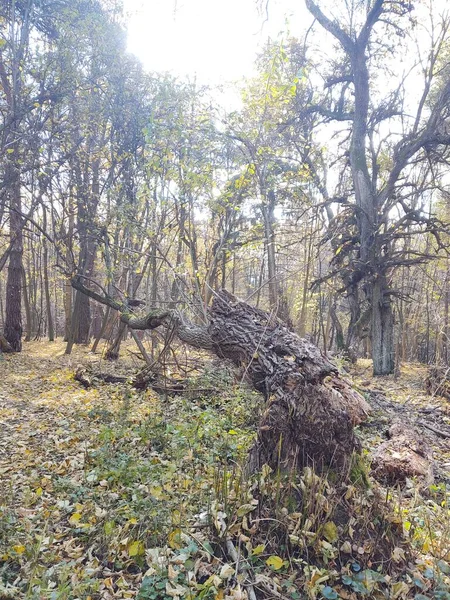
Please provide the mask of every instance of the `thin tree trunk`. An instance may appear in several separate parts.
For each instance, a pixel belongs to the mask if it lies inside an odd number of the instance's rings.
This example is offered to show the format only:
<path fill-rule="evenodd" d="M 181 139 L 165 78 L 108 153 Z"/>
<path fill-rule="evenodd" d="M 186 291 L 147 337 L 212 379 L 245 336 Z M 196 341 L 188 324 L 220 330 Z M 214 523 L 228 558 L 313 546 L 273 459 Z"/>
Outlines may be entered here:
<path fill-rule="evenodd" d="M 71 334 L 72 309 L 73 297 L 73 290 L 69 278 L 66 278 L 64 286 L 64 310 L 65 316 L 64 341 L 69 342 L 72 337 Z M 66 241 L 66 264 L 67 268 L 70 268 L 73 259 L 72 255 L 73 243 L 74 221 L 74 205 L 72 189 L 69 190 L 68 211 L 69 216 L 68 221 L 68 227 Z"/>
<path fill-rule="evenodd" d="M 13 150 L 14 159 L 6 163 L 5 183 L 8 187 L 6 194 L 10 209 L 10 232 L 11 248 L 9 259 L 6 292 L 6 315 L 4 329 L 4 336 L 15 352 L 20 352 L 22 348 L 22 320 L 21 307 L 23 259 L 23 243 L 21 211 L 21 201 L 20 174 L 17 162 L 18 145 L 14 143 Z"/>
<path fill-rule="evenodd" d="M 267 256 L 269 303 L 271 309 L 276 311 L 279 297 L 279 293 L 277 277 L 276 256 L 276 252 L 274 224 L 275 195 L 273 191 L 269 191 L 267 195 L 268 203 L 262 205 L 262 210 L 264 225 L 265 237 Z"/>
<path fill-rule="evenodd" d="M 302 300 L 299 323 L 299 332 L 300 336 L 304 336 L 306 331 L 307 319 L 307 309 L 308 293 L 310 281 L 311 261 L 313 238 L 312 234 L 313 226 L 311 223 L 311 229 L 309 237 L 308 242 L 305 246 L 305 263 L 306 267 L 305 278 L 303 283 Z"/>
<path fill-rule="evenodd" d="M 30 305 L 26 275 L 25 268 L 22 271 L 22 276 L 23 280 L 22 281 L 23 295 L 24 305 L 26 317 L 26 329 L 25 342 L 31 341 L 32 333 L 32 314 Z"/>
<path fill-rule="evenodd" d="M 46 306 L 47 320 L 47 328 L 48 338 L 51 343 L 55 340 L 54 326 L 51 305 L 51 299 L 49 279 L 49 271 L 48 258 L 48 246 L 46 238 L 44 236 L 43 241 L 43 280 L 45 295 Z M 47 224 L 46 216 L 46 212 L 44 207 L 44 212 L 43 225 L 45 231 Z"/>
<path fill-rule="evenodd" d="M 121 322 L 119 325 L 119 328 L 113 341 L 109 346 L 104 357 L 108 360 L 117 360 L 119 357 L 120 345 L 127 327 L 127 325 Z"/>
<path fill-rule="evenodd" d="M 102 323 L 98 336 L 97 336 L 91 349 L 91 352 L 94 353 L 96 352 L 98 345 L 106 330 L 108 323 L 111 310 L 108 306 L 103 317 Z"/>

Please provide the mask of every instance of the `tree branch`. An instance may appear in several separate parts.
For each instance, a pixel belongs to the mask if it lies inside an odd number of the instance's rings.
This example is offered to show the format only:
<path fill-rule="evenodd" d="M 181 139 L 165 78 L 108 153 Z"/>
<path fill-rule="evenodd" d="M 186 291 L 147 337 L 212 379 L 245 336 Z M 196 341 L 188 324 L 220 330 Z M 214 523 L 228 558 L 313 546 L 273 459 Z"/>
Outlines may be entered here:
<path fill-rule="evenodd" d="M 354 43 L 351 39 L 339 26 L 336 22 L 332 21 L 326 16 L 324 14 L 316 3 L 312 0 L 305 0 L 306 7 L 309 11 L 320 24 L 339 41 L 345 50 L 350 53 L 354 50 Z"/>

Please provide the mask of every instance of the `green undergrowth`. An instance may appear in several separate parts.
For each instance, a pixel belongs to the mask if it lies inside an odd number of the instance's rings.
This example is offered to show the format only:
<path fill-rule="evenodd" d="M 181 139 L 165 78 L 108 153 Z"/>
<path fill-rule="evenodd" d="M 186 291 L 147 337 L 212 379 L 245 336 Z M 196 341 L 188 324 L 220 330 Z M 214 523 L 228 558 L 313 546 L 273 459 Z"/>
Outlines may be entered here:
<path fill-rule="evenodd" d="M 135 597 L 146 567 L 146 551 L 164 545 L 174 527 L 187 523 L 212 503 L 218 468 L 242 462 L 252 441 L 261 406 L 261 398 L 249 390 L 234 384 L 228 372 L 217 375 L 207 374 L 191 382 L 187 397 L 161 398 L 150 392 L 140 393 L 123 386 L 100 386 L 85 408 L 60 412 L 50 436 L 42 439 L 42 446 L 25 448 L 23 463 L 15 464 L 8 483 L 1 491 L 0 508 L 0 598 L 64 599 L 109 597 Z M 195 391 L 207 388 L 207 393 Z"/>
<path fill-rule="evenodd" d="M 260 473 L 249 475 L 245 469 L 246 454 L 253 442 L 262 406 L 261 397 L 236 382 L 228 370 L 211 368 L 190 382 L 185 395 L 162 399 L 151 392 L 138 393 L 125 386 L 105 385 L 88 394 L 73 386 L 73 395 L 82 393 L 76 405 L 59 406 L 43 436 L 25 442 L 17 428 L 20 461 L 15 462 L 2 491 L 0 513 L 0 598 L 43 600 L 101 600 L 133 598 L 140 600 L 236 600 L 277 598 L 281 600 L 319 599 L 382 599 L 449 600 L 449 521 L 448 490 L 441 484 L 405 499 L 398 490 L 381 488 L 370 478 L 370 463 L 367 452 L 355 457 L 347 474 L 330 471 L 319 476 L 309 467 L 298 473 L 281 473 L 264 466 Z M 34 429 L 44 426 L 38 415 Z"/>

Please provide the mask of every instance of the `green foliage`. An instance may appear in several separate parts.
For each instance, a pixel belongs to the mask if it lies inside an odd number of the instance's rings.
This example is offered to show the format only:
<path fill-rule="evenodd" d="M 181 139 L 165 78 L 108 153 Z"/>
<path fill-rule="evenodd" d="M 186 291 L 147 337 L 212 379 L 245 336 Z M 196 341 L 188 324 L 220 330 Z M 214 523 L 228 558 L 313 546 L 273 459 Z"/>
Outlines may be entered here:
<path fill-rule="evenodd" d="M 364 458 L 360 453 L 354 453 L 352 457 L 349 474 L 350 481 L 356 485 L 364 489 L 369 489 L 371 484 L 369 478 L 369 470 Z"/>

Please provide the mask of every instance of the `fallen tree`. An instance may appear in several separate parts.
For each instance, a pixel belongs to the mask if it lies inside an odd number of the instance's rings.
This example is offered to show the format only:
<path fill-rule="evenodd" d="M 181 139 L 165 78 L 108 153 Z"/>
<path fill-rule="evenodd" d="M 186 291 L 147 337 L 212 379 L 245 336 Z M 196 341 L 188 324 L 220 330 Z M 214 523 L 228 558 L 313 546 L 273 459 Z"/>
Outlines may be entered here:
<path fill-rule="evenodd" d="M 370 406 L 338 372 L 336 366 L 325 357 L 316 346 L 292 332 L 277 318 L 238 299 L 226 291 L 221 291 L 215 298 L 209 311 L 209 325 L 202 327 L 190 324 L 176 311 L 153 310 L 141 317 L 134 315 L 127 307 L 116 300 L 85 287 L 80 278 L 76 278 L 72 283 L 75 288 L 120 312 L 120 320 L 133 329 L 153 329 L 163 325 L 170 326 L 180 340 L 194 347 L 206 349 L 244 369 L 246 375 L 256 389 L 263 394 L 266 401 L 266 409 L 259 427 L 256 443 L 250 454 L 249 465 L 252 471 L 267 463 L 273 468 L 301 468 L 309 464 L 319 470 L 330 467 L 345 469 L 353 452 L 360 448 L 352 427 L 366 418 Z"/>
<path fill-rule="evenodd" d="M 84 386 L 85 390 L 102 383 L 109 384 L 121 384 L 130 383 L 137 389 L 145 389 L 150 387 L 159 394 L 176 395 L 183 393 L 185 390 L 184 382 L 177 380 L 164 377 L 156 368 L 152 370 L 146 369 L 141 370 L 135 377 L 131 378 L 125 376 L 115 375 L 108 373 L 101 373 L 96 371 L 90 366 L 82 365 L 78 365 L 73 378 Z"/>
<path fill-rule="evenodd" d="M 266 463 L 273 467 L 300 468 L 309 464 L 319 469 L 330 466 L 344 467 L 352 453 L 359 445 L 353 431 L 353 426 L 365 418 L 369 408 L 362 396 L 353 390 L 350 384 L 339 376 L 336 366 L 327 359 L 316 346 L 287 329 L 281 322 L 270 315 L 237 299 L 223 290 L 214 300 L 210 313 L 210 324 L 208 328 L 213 344 L 213 349 L 218 356 L 229 358 L 237 365 L 243 366 L 254 387 L 263 394 L 266 400 L 266 410 L 259 426 L 257 441 L 250 455 L 250 467 L 255 470 Z"/>

